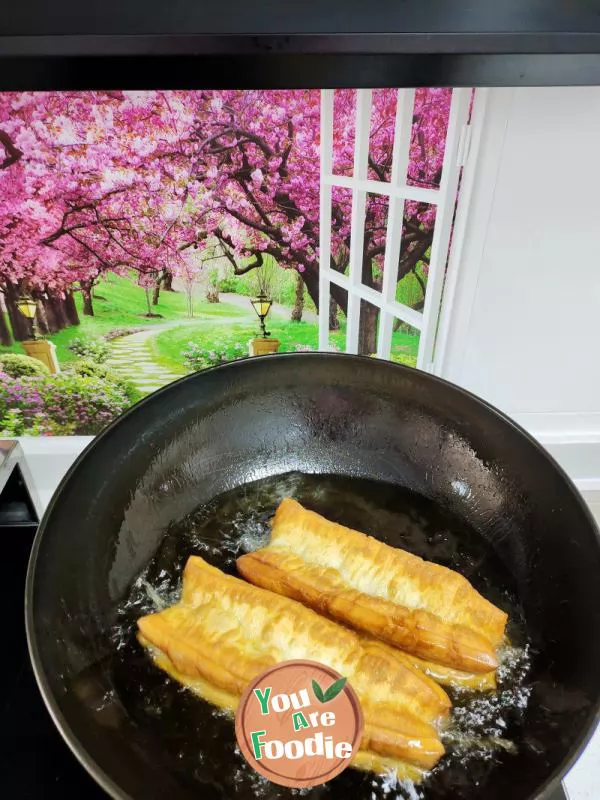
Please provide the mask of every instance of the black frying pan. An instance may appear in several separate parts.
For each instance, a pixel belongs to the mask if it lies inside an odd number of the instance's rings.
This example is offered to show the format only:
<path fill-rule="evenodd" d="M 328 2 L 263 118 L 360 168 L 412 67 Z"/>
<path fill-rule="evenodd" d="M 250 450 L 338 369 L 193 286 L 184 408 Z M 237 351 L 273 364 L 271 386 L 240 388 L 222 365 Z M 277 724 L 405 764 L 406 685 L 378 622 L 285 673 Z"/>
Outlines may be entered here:
<path fill-rule="evenodd" d="M 183 560 L 193 551 L 233 572 L 240 522 L 250 505 L 257 514 L 251 524 L 264 527 L 279 494 L 289 491 L 328 516 L 462 570 L 479 589 L 510 610 L 516 637 L 530 643 L 531 665 L 526 681 L 531 696 L 524 713 L 507 721 L 518 752 L 497 752 L 490 760 L 452 757 L 421 791 L 428 800 L 548 798 L 589 737 L 598 718 L 600 694 L 600 544 L 595 523 L 570 481 L 540 446 L 504 416 L 470 394 L 423 373 L 371 359 L 321 354 L 295 354 L 247 360 L 191 376 L 149 397 L 96 438 L 62 482 L 42 522 L 30 561 L 26 598 L 29 645 L 36 675 L 50 712 L 76 755 L 111 796 L 136 800 L 238 797 L 287 798 L 289 791 L 251 781 L 234 749 L 232 724 L 164 678 L 136 647 L 131 631 L 149 584 L 158 592 L 173 591 Z M 371 777 L 348 770 L 326 787 L 313 790 L 309 797 L 371 798 Z M 131 584 L 144 569 L 146 583 Z"/>

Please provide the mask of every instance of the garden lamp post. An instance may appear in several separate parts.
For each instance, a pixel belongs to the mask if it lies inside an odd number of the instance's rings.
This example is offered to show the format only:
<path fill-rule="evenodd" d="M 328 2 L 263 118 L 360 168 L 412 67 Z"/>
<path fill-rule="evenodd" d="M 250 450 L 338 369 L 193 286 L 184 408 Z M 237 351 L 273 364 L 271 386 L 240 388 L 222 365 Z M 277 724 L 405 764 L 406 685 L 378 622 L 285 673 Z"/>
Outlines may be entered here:
<path fill-rule="evenodd" d="M 31 323 L 33 340 L 37 339 L 35 319 L 37 308 L 36 302 L 30 297 L 23 297 L 18 300 L 16 305 L 19 310 Z"/>
<path fill-rule="evenodd" d="M 23 341 L 22 345 L 25 350 L 27 355 L 38 360 L 44 364 L 52 374 L 59 373 L 60 369 L 56 355 L 56 347 L 54 343 L 38 337 L 37 333 L 35 320 L 37 309 L 37 303 L 30 297 L 24 296 L 19 299 L 16 304 L 18 309 L 25 317 L 31 321 L 32 333 L 32 339 L 27 341 Z"/>
<path fill-rule="evenodd" d="M 260 321 L 261 330 L 263 338 L 266 338 L 270 336 L 270 332 L 267 331 L 265 325 L 265 319 L 268 314 L 272 304 L 272 300 L 268 298 L 265 294 L 261 293 L 251 301 L 251 303 Z"/>

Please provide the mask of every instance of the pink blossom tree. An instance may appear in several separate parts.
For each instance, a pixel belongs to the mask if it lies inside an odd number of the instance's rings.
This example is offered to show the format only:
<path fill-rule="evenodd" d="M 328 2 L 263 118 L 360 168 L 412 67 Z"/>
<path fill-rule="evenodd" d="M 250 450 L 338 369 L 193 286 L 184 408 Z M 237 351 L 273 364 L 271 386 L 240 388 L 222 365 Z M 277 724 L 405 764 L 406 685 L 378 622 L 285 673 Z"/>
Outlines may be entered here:
<path fill-rule="evenodd" d="M 179 148 L 179 138 L 191 124 L 179 97 L 157 92 L 131 93 L 68 93 L 0 94 L 0 127 L 5 155 L 0 174 L 0 282 L 17 336 L 21 333 L 19 314 L 14 312 L 15 297 L 24 290 L 41 299 L 40 320 L 44 326 L 51 299 L 60 300 L 58 306 L 76 309 L 69 299 L 74 283 L 84 295 L 84 313 L 93 314 L 91 288 L 105 271 L 164 275 L 169 260 L 178 254 L 175 230 L 190 193 L 188 165 Z M 51 330 L 70 320 L 53 320 L 48 324 Z"/>
<path fill-rule="evenodd" d="M 137 275 L 146 288 L 152 286 L 155 303 L 161 287 L 169 288 L 173 274 L 190 270 L 185 250 L 215 237 L 238 276 L 261 266 L 267 253 L 283 268 L 295 269 L 318 307 L 319 219 L 319 91 L 277 91 L 4 93 L 0 95 L 0 282 L 15 334 L 21 338 L 28 334 L 14 304 L 20 292 L 32 292 L 40 302 L 40 320 L 50 331 L 77 320 L 72 291 L 82 291 L 84 313 L 93 314 L 92 287 L 106 271 Z M 410 150 L 409 182 L 423 187 L 439 184 L 451 90 L 417 90 Z M 435 217 L 434 207 L 408 202 L 405 208 L 403 247 L 395 278 L 399 280 L 412 271 L 423 284 Z M 396 93 L 391 90 L 374 91 L 369 160 L 370 178 L 390 179 Z M 377 289 L 381 284 L 387 222 L 387 201 L 377 195 L 368 195 L 361 280 Z M 348 172 L 353 160 L 355 91 L 335 92 L 335 172 Z M 351 201 L 348 190 L 333 191 L 331 266 L 340 271 L 347 269 L 350 241 Z M 361 319 L 361 350 L 373 351 L 377 316 L 367 308 Z M 332 285 L 335 303 L 346 310 L 345 292 Z"/>

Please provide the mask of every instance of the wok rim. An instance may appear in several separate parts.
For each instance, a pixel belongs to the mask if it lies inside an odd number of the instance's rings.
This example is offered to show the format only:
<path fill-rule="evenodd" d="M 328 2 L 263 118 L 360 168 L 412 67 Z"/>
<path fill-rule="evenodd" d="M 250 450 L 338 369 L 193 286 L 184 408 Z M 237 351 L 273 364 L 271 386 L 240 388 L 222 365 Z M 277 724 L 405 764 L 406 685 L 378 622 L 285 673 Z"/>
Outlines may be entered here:
<path fill-rule="evenodd" d="M 139 408 L 151 403 L 172 388 L 185 382 L 197 380 L 204 374 L 235 369 L 240 364 L 296 359 L 308 362 L 316 360 L 354 360 L 357 366 L 376 362 L 379 368 L 403 371 L 408 374 L 419 373 L 420 377 L 431 384 L 440 386 L 474 401 L 526 439 L 549 463 L 564 481 L 595 535 L 596 543 L 600 549 L 600 528 L 577 487 L 556 459 L 525 429 L 502 411 L 475 394 L 447 380 L 421 370 L 393 362 L 345 353 L 315 352 L 269 354 L 215 366 L 186 376 L 163 387 L 140 400 L 101 431 L 77 457 L 56 488 L 39 524 L 29 557 L 25 587 L 25 621 L 27 645 L 35 679 L 45 705 L 58 731 L 73 754 L 91 777 L 113 800 L 139 800 L 122 789 L 110 776 L 103 766 L 96 761 L 82 745 L 59 708 L 55 695 L 50 688 L 36 636 L 33 603 L 33 591 L 40 547 L 55 506 L 59 503 L 64 489 L 80 465 L 103 439 L 109 436 Z M 575 739 L 566 756 L 528 800 L 550 800 L 551 794 L 580 758 L 600 723 L 600 690 L 580 733 Z"/>

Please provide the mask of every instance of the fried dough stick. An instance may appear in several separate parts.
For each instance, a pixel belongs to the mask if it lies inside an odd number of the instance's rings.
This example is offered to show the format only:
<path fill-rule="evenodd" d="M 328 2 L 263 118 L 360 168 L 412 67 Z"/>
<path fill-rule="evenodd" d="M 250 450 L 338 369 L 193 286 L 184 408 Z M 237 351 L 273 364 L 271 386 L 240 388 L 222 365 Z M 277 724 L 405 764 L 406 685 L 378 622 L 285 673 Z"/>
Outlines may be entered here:
<path fill-rule="evenodd" d="M 198 557 L 190 557 L 185 569 L 181 602 L 163 611 L 143 617 L 138 622 L 141 643 L 151 649 L 156 664 L 219 707 L 233 708 L 249 682 L 269 667 L 282 661 L 299 658 L 317 661 L 331 666 L 347 678 L 359 696 L 365 719 L 365 729 L 356 765 L 368 769 L 393 767 L 414 778 L 419 771 L 433 767 L 445 752 L 436 727 L 448 716 L 451 702 L 443 690 L 419 670 L 403 660 L 391 649 L 366 640 L 298 603 L 224 574 Z"/>
<path fill-rule="evenodd" d="M 496 651 L 504 636 L 507 615 L 480 595 L 463 576 L 452 570 L 424 560 L 403 550 L 389 546 L 371 537 L 329 521 L 291 499 L 284 499 L 278 508 L 273 521 L 270 545 L 237 559 L 238 570 L 250 582 L 299 601 L 321 613 L 426 661 L 467 673 L 490 673 L 498 666 Z"/>

